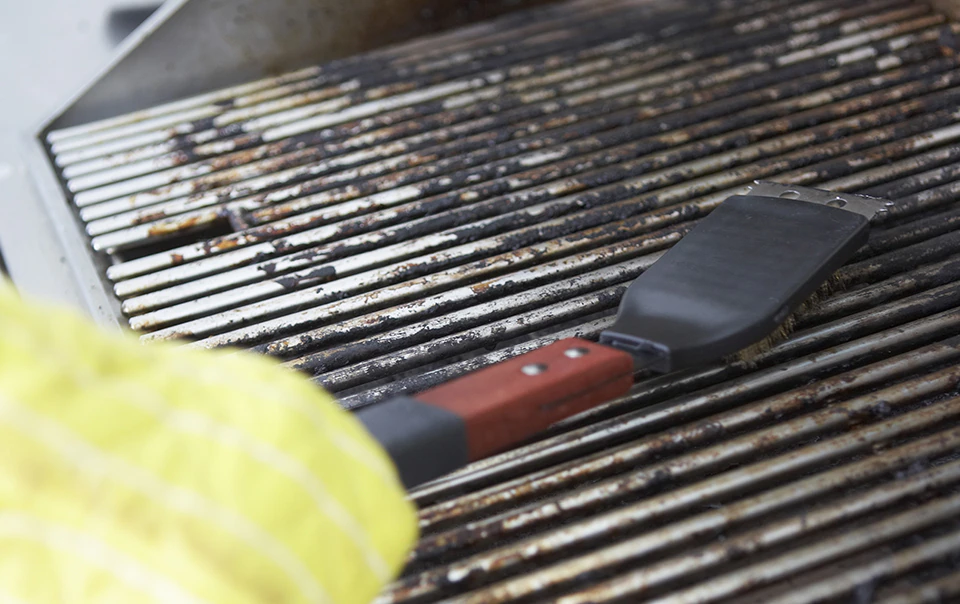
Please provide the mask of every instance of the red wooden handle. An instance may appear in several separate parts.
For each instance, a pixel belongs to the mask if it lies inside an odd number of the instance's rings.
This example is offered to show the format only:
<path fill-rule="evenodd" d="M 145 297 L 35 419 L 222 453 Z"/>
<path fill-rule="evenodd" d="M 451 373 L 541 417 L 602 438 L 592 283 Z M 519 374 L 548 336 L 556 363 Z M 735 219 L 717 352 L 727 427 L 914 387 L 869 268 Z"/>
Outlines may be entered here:
<path fill-rule="evenodd" d="M 466 425 L 469 456 L 472 461 L 507 448 L 541 431 L 560 420 L 625 394 L 633 383 L 633 360 L 631 354 L 585 340 L 569 338 L 467 375 L 417 395 L 418 400 L 443 408 L 462 417 Z"/>

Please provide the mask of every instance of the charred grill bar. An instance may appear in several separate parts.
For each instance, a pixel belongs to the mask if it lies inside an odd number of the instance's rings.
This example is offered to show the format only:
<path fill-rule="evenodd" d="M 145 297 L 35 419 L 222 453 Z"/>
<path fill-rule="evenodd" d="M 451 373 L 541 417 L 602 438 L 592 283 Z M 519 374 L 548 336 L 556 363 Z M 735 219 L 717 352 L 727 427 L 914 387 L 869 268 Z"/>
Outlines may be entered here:
<path fill-rule="evenodd" d="M 404 576 L 381 597 L 381 602 L 655 601 L 659 602 L 946 602 L 960 594 L 960 461 L 960 204 L 960 26 L 927 3 L 904 0 L 655 2 L 651 0 L 572 0 L 512 13 L 493 21 L 104 121 L 47 133 L 48 152 L 95 252 L 112 260 L 106 272 L 130 324 L 146 340 L 185 338 L 200 347 L 238 346 L 277 356 L 337 394 L 349 409 L 376 403 L 388 395 L 420 391 L 469 371 L 571 335 L 593 338 L 607 325 L 626 285 L 724 199 L 757 178 L 888 197 L 897 204 L 853 262 L 837 273 L 837 293 L 796 317 L 796 335 L 756 359 L 661 377 L 642 376 L 631 394 L 560 424 L 535 443 L 492 457 L 415 492 L 424 533 Z"/>

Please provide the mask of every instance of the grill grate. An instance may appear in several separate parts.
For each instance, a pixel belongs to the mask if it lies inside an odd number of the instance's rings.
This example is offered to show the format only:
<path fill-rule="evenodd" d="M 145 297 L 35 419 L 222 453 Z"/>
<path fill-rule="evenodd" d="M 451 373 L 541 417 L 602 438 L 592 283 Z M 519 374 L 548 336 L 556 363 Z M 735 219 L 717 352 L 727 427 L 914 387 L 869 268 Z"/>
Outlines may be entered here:
<path fill-rule="evenodd" d="M 960 593 L 960 459 L 960 109 L 960 59 L 954 24 L 923 3 L 904 0 L 655 2 L 643 0 L 572 0 L 514 13 L 489 23 L 48 135 L 49 150 L 95 249 L 113 258 L 107 273 L 132 327 L 147 341 L 186 337 L 199 347 L 240 346 L 273 355 L 314 376 L 350 409 L 427 387 L 566 336 L 595 337 L 608 323 L 626 285 L 722 200 L 756 178 L 890 197 L 897 205 L 852 262 L 838 273 L 839 292 L 797 317 L 797 334 L 754 360 L 640 380 L 630 395 L 563 422 L 537 441 L 474 465 L 416 491 L 423 535 L 404 576 L 380 597 L 382 602 L 638 601 L 691 602 L 949 601 Z"/>

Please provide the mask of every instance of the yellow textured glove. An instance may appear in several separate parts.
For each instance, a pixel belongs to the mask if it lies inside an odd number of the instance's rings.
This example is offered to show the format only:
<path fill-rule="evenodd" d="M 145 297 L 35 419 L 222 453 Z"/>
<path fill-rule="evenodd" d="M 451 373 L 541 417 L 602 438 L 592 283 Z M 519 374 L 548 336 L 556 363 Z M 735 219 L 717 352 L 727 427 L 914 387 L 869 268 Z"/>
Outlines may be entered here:
<path fill-rule="evenodd" d="M 171 346 L 143 346 L 130 335 L 105 333 L 69 312 L 26 304 L 0 280 L 0 603 L 281 603 L 309 602 L 366 603 L 397 573 L 416 536 L 416 517 L 388 458 L 357 422 L 318 387 L 267 359 L 243 354 L 191 351 Z"/>

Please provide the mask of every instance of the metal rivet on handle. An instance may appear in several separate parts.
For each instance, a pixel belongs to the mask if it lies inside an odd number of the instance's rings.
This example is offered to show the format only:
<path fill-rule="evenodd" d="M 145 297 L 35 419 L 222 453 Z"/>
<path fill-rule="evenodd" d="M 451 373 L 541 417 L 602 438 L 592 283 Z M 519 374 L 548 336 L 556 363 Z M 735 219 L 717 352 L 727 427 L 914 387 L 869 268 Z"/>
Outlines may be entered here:
<path fill-rule="evenodd" d="M 580 346 L 575 348 L 567 349 L 564 353 L 565 356 L 569 358 L 574 359 L 582 357 L 588 354 L 589 350 Z"/>
<path fill-rule="evenodd" d="M 547 366 L 544 364 L 530 364 L 522 367 L 521 372 L 529 376 L 535 376 L 541 374 L 547 370 Z"/>

